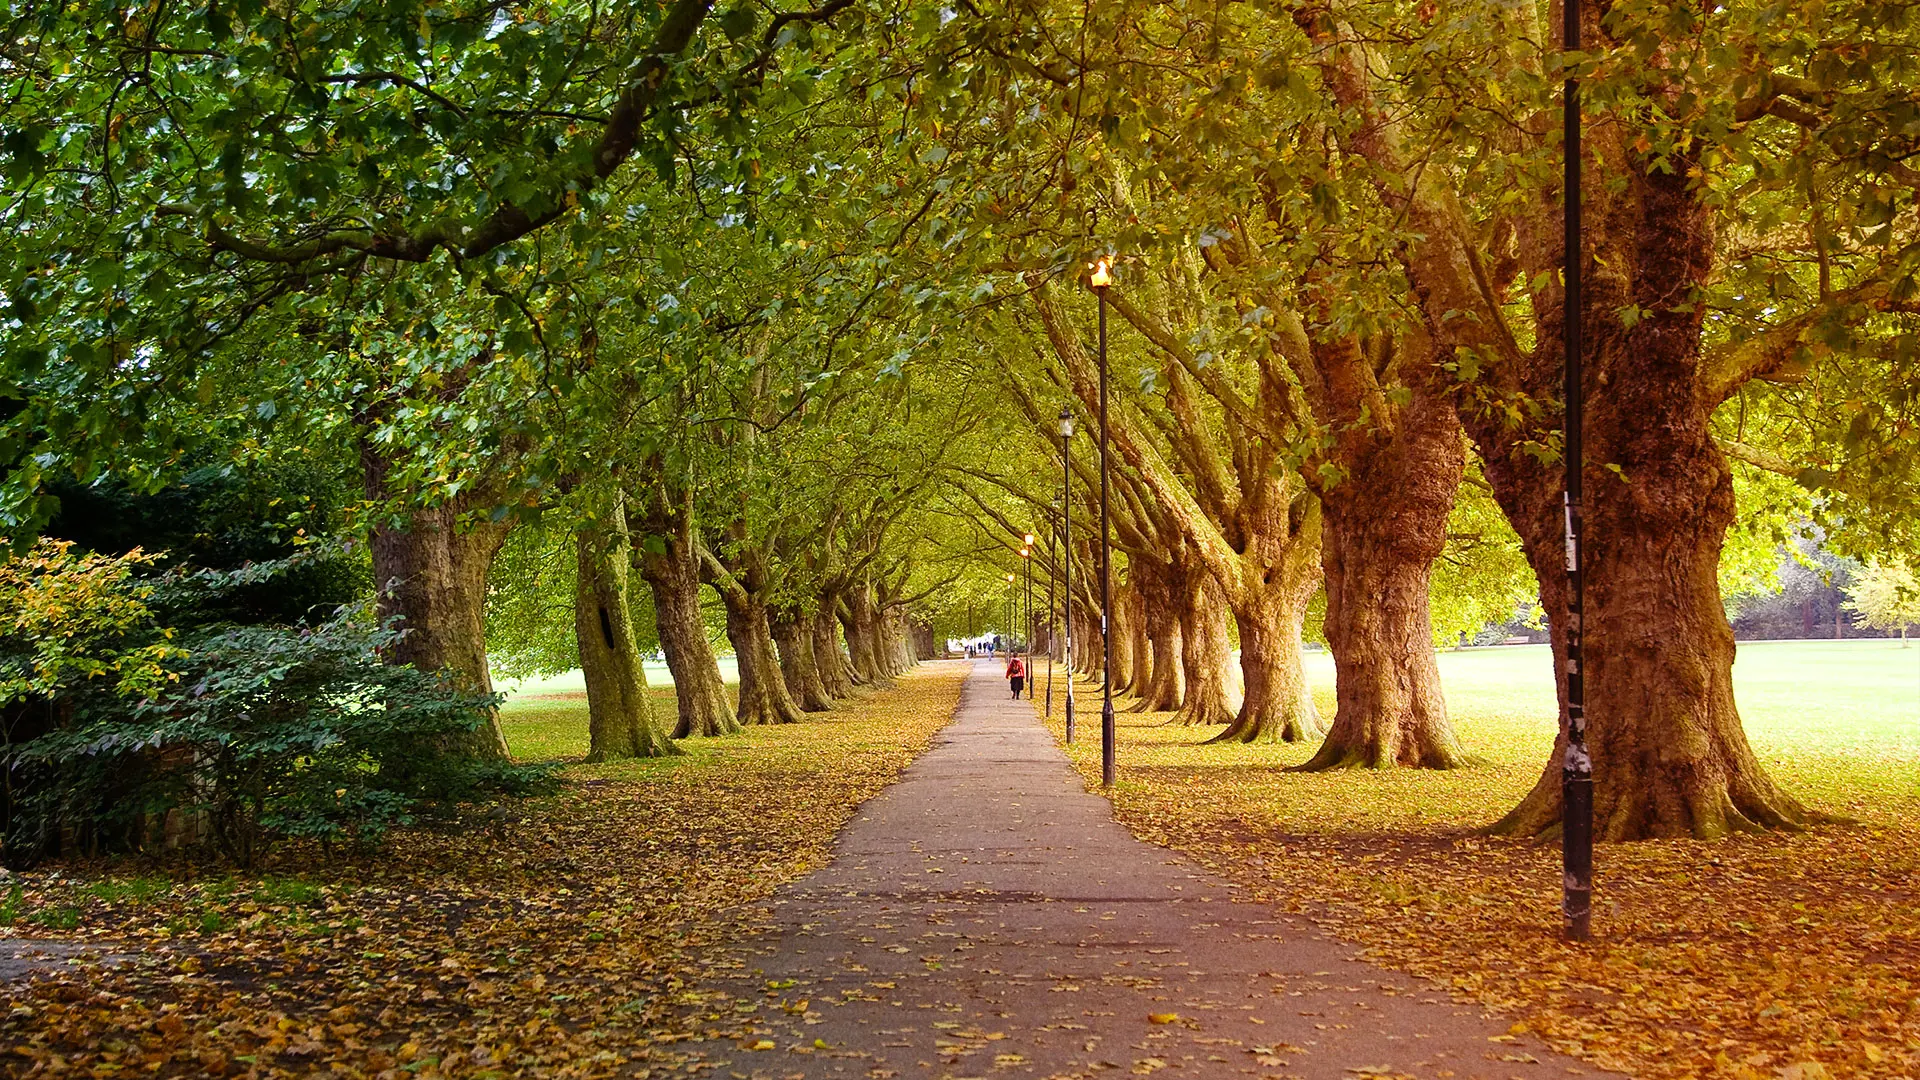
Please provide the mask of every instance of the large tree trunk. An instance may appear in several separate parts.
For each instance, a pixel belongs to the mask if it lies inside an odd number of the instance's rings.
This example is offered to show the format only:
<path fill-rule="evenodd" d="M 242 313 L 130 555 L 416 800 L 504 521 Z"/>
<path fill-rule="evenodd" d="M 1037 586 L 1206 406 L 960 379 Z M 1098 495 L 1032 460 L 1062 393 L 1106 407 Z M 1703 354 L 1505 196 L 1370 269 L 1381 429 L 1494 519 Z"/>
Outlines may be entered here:
<path fill-rule="evenodd" d="M 490 694 L 492 689 L 485 644 L 485 600 L 487 576 L 509 528 L 506 524 L 481 523 L 464 526 L 458 520 L 468 501 L 463 499 L 432 508 L 411 511 L 403 528 L 378 523 L 371 531 L 369 548 L 377 592 L 377 613 L 382 620 L 395 620 L 404 634 L 386 654 L 387 661 L 443 674 L 460 688 Z M 509 752 L 496 718 L 491 717 L 471 733 L 450 739 L 452 748 L 481 758 L 508 759 Z M 370 501 L 393 498 L 387 482 L 388 461 L 369 447 L 363 447 L 364 485 Z"/>
<path fill-rule="evenodd" d="M 890 686 L 891 680 L 882 664 L 879 637 L 879 614 L 873 602 L 871 588 L 863 583 L 846 590 L 840 612 L 849 658 L 857 681 L 865 685 Z"/>
<path fill-rule="evenodd" d="M 1731 471 L 1709 431 L 1714 399 L 1701 389 L 1703 305 L 1669 303 L 1697 286 L 1711 264 L 1713 232 L 1682 160 L 1669 172 L 1633 174 L 1631 209 L 1642 215 L 1639 235 L 1600 244 L 1602 258 L 1635 271 L 1599 276 L 1584 316 L 1593 333 L 1588 367 L 1583 564 L 1586 576 L 1583 653 L 1588 747 L 1594 769 L 1594 836 L 1612 841 L 1685 836 L 1714 839 L 1730 832 L 1798 827 L 1818 818 L 1773 784 L 1746 741 L 1733 694 L 1734 639 L 1724 613 L 1717 572 L 1724 536 L 1735 515 Z M 1509 442 L 1515 437 L 1475 414 L 1461 417 L 1487 452 L 1488 476 L 1542 584 L 1543 605 L 1548 612 L 1564 718 L 1567 601 L 1558 477 Z M 1507 834 L 1550 834 L 1560 826 L 1564 719 L 1561 735 L 1535 789 L 1493 829 Z M 1627 301 L 1643 305 L 1650 313 L 1628 329 L 1614 313 Z"/>
<path fill-rule="evenodd" d="M 1134 590 L 1128 585 L 1117 585 L 1114 591 L 1113 636 L 1113 692 L 1117 696 L 1127 692 L 1135 677 L 1135 658 L 1132 652 L 1132 646 L 1136 636 L 1132 620 Z"/>
<path fill-rule="evenodd" d="M 1716 249 L 1709 189 L 1698 182 L 1707 142 L 1643 152 L 1630 145 L 1636 123 L 1617 122 L 1593 130 L 1594 150 L 1609 166 L 1588 172 L 1590 274 L 1579 316 L 1588 333 L 1583 360 L 1585 415 L 1582 650 L 1587 747 L 1592 760 L 1596 838 L 1612 840 L 1681 836 L 1709 838 L 1740 830 L 1796 826 L 1814 817 L 1767 778 L 1747 743 L 1734 703 L 1731 675 L 1734 648 L 1717 583 L 1718 558 L 1734 509 L 1730 471 L 1709 430 L 1712 411 L 1753 370 L 1731 370 L 1702 356 L 1705 313 L 1699 294 L 1712 275 Z M 1377 102 L 1362 52 L 1330 41 L 1339 24 L 1302 22 L 1326 57 L 1323 86 L 1355 121 L 1341 135 L 1348 151 L 1375 164 L 1378 194 L 1419 240 L 1395 246 L 1442 354 L 1480 356 L 1480 380 L 1455 398 L 1461 421 L 1481 449 L 1487 476 L 1541 583 L 1561 700 L 1561 734 L 1534 790 L 1494 828 L 1513 835 L 1557 831 L 1566 733 L 1567 590 L 1560 469 L 1536 453 L 1562 419 L 1549 413 L 1537 423 L 1513 424 L 1519 406 L 1550 408 L 1560 397 L 1566 297 L 1555 272 L 1562 260 L 1559 191 L 1538 189 L 1528 213 L 1502 208 L 1517 224 L 1518 273 L 1531 274 L 1533 325 L 1526 348 L 1506 331 L 1502 282 L 1489 288 L 1481 223 L 1466 220 L 1456 193 L 1403 149 L 1393 110 Z M 1675 93 L 1673 62 L 1655 57 L 1643 65 L 1651 94 Z M 1582 15 L 1594 43 L 1614 41 L 1597 8 Z M 1782 354 L 1796 354 L 1805 335 L 1792 335 Z"/>
<path fill-rule="evenodd" d="M 771 616 L 770 628 L 779 650 L 780 664 L 786 684 L 804 711 L 811 712 L 831 711 L 833 704 L 815 660 L 810 620 L 804 615 L 789 609 Z"/>
<path fill-rule="evenodd" d="M 1686 836 L 1709 839 L 1740 831 L 1798 827 L 1818 819 L 1771 781 L 1748 744 L 1736 709 L 1731 676 L 1736 644 L 1724 613 L 1717 572 L 1723 538 L 1733 514 L 1731 476 L 1717 449 L 1702 438 L 1686 453 L 1665 446 L 1644 457 L 1631 451 L 1658 447 L 1634 436 L 1649 423 L 1629 410 L 1606 410 L 1588 418 L 1589 438 L 1604 430 L 1618 449 L 1607 459 L 1625 464 L 1631 485 L 1590 469 L 1585 555 L 1585 670 L 1587 741 L 1595 779 L 1594 836 L 1607 841 Z M 1542 583 L 1542 600 L 1549 613 L 1558 689 L 1564 715 L 1567 593 L 1560 526 L 1538 514 L 1521 514 L 1523 545 Z M 1560 826 L 1564 728 L 1534 790 L 1492 830 L 1509 835 L 1555 834 Z"/>
<path fill-rule="evenodd" d="M 1139 591 L 1143 599 L 1145 615 L 1144 626 L 1150 657 L 1143 666 L 1146 680 L 1137 691 L 1141 711 L 1168 712 L 1179 709 L 1184 703 L 1184 683 L 1181 660 L 1180 617 L 1181 602 L 1172 592 L 1165 567 L 1157 567 L 1149 572 L 1140 560 L 1135 560 L 1134 571 L 1139 577 Z"/>
<path fill-rule="evenodd" d="M 666 508 L 662 503 L 650 517 L 647 526 L 662 543 L 640 546 L 642 574 L 652 590 L 659 639 L 675 683 L 678 717 L 672 737 L 717 736 L 741 730 L 730 703 L 707 635 L 700 604 L 701 575 L 698 555 L 685 511 Z"/>
<path fill-rule="evenodd" d="M 1229 725 L 1237 717 L 1231 681 L 1232 653 L 1224 597 L 1218 583 L 1204 569 L 1194 568 L 1181 575 L 1186 579 L 1186 595 L 1181 614 L 1182 663 L 1185 686 L 1185 702 L 1170 722 L 1188 725 Z"/>
<path fill-rule="evenodd" d="M 832 609 L 838 604 L 834 595 L 822 596 L 821 607 L 811 619 L 812 646 L 816 666 L 822 677 L 825 688 L 830 698 L 844 698 L 854 695 L 853 675 L 846 654 L 841 647 L 839 622 Z"/>
<path fill-rule="evenodd" d="M 726 611 L 726 631 L 735 653 L 739 674 L 737 717 L 742 724 L 792 723 L 802 719 L 802 711 L 789 692 L 777 655 L 764 603 L 743 589 L 721 588 L 719 592 Z"/>
<path fill-rule="evenodd" d="M 1401 415 L 1399 429 L 1392 441 L 1363 449 L 1348 476 L 1323 494 L 1323 561 L 1327 597 L 1326 634 L 1336 667 L 1337 710 L 1334 723 L 1317 755 L 1298 768 L 1309 771 L 1349 767 L 1456 768 L 1468 761 L 1449 724 L 1433 646 L 1430 607 L 1430 569 L 1445 547 L 1448 520 L 1465 465 L 1459 427 L 1450 403 L 1421 388 Z"/>
<path fill-rule="evenodd" d="M 1211 740 L 1215 742 L 1298 742 L 1318 735 L 1323 728 L 1304 671 L 1302 629 L 1308 602 L 1319 585 L 1309 577 L 1304 582 L 1274 582 L 1251 604 L 1234 611 L 1241 646 L 1241 667 L 1245 684 L 1243 702 L 1231 725 Z"/>
<path fill-rule="evenodd" d="M 581 527 L 576 532 L 577 578 L 574 631 L 589 704 L 589 762 L 670 755 L 680 752 L 656 725 L 648 695 L 641 654 L 636 642 L 631 615 L 628 571 L 632 556 L 623 510 L 616 499 L 607 521 Z"/>

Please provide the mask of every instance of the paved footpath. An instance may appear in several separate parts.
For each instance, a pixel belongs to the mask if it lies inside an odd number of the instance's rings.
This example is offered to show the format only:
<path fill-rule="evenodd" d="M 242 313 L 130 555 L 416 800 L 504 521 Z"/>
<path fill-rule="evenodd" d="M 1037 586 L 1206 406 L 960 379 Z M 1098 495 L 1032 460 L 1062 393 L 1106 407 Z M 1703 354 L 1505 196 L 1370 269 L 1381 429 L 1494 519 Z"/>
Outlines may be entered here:
<path fill-rule="evenodd" d="M 1604 1075 L 1593 1067 L 1561 1056 L 1425 982 L 1359 961 L 1354 948 L 1323 938 L 1308 920 L 1232 899 L 1233 888 L 1173 852 L 1138 841 L 1112 818 L 1107 801 L 1087 792 L 1028 704 L 1012 702 L 995 661 L 975 663 L 954 721 L 897 784 L 862 807 L 840 838 L 833 863 L 777 893 L 772 932 L 741 947 L 706 990 L 723 992 L 702 1010 L 733 1012 L 753 1033 L 737 1041 L 682 1044 L 723 1077 L 1011 1078 L 1151 1074 L 1179 1077 L 1502 1079 Z"/>

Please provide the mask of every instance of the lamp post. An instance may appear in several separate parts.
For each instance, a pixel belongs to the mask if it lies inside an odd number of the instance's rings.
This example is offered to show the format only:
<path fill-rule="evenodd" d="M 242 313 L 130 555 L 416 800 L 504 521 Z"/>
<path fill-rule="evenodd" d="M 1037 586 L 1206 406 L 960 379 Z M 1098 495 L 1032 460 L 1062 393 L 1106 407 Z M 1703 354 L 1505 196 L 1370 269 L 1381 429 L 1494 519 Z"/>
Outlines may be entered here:
<path fill-rule="evenodd" d="M 1025 586 L 1024 611 L 1022 625 L 1024 635 L 1022 641 L 1023 666 L 1029 671 L 1026 682 L 1027 696 L 1030 701 L 1033 697 L 1033 680 L 1031 676 L 1031 633 L 1033 628 L 1032 609 L 1032 550 L 1036 537 L 1028 532 L 1024 537 L 1024 545 L 1020 551 L 1025 565 Z"/>
<path fill-rule="evenodd" d="M 1064 706 L 1066 741 L 1070 745 L 1074 741 L 1075 727 L 1071 608 L 1072 599 L 1071 572 L 1072 549 L 1071 538 L 1071 463 L 1070 442 L 1074 432 L 1075 420 L 1070 406 L 1063 405 L 1058 418 L 1062 442 L 1063 486 L 1061 541 L 1063 643 L 1063 666 L 1065 670 L 1065 699 Z"/>
<path fill-rule="evenodd" d="M 1016 575 L 1009 573 L 1005 576 L 1007 587 L 1005 605 L 1005 612 L 1008 626 L 1006 644 L 1006 651 L 1010 660 L 1013 652 L 1013 628 L 1016 617 L 1015 613 L 1016 595 L 1015 585 Z"/>
<path fill-rule="evenodd" d="M 1583 662 L 1582 475 L 1583 458 L 1581 145 L 1580 82 L 1570 74 L 1565 81 L 1563 105 L 1564 307 L 1563 318 L 1565 422 L 1563 448 L 1565 467 L 1564 515 L 1568 605 L 1566 636 L 1567 735 L 1563 766 L 1563 807 L 1564 933 L 1571 940 L 1586 940 L 1590 935 L 1592 878 L 1593 778 L 1585 734 Z M 1563 4 L 1563 50 L 1570 54 L 1581 50 L 1580 2 L 1567 0 Z"/>
<path fill-rule="evenodd" d="M 1108 259 L 1102 256 L 1093 267 L 1089 282 L 1098 300 L 1098 351 L 1100 443 L 1099 447 L 1101 542 L 1101 632 L 1103 644 L 1102 685 L 1102 787 L 1111 787 L 1115 779 L 1115 715 L 1112 701 L 1111 674 L 1112 663 L 1110 533 L 1109 520 L 1107 312 L 1106 293 L 1112 282 Z"/>

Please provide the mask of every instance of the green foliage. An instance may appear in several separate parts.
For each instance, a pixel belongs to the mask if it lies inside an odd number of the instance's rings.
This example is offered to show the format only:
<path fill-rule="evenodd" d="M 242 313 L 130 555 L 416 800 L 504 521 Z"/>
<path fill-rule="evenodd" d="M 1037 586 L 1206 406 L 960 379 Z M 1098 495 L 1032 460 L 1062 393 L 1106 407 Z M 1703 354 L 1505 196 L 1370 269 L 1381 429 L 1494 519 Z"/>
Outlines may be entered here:
<path fill-rule="evenodd" d="M 1916 582 L 1913 571 L 1904 566 L 1873 563 L 1865 567 L 1846 588 L 1849 599 L 1845 607 L 1861 617 L 1863 624 L 1877 630 L 1898 630 L 1904 638 L 1909 626 L 1920 623 L 1920 582 Z"/>
<path fill-rule="evenodd" d="M 114 698 L 130 699 L 158 692 L 176 676 L 169 666 L 185 654 L 168 641 L 172 632 L 158 627 L 149 603 L 154 589 L 135 575 L 157 558 L 136 549 L 124 555 L 79 554 L 70 542 L 42 539 L 30 551 L 0 561 L 0 707 L 27 699 L 49 699 L 93 684 Z"/>
<path fill-rule="evenodd" d="M 171 812 L 203 819 L 222 854 L 249 866 L 272 840 L 294 837 L 375 845 L 389 829 L 459 802 L 501 793 L 522 794 L 541 786 L 547 773 L 539 769 L 478 763 L 452 749 L 456 738 L 488 723 L 496 699 L 455 689 L 423 671 L 383 662 L 379 653 L 394 644 L 400 633 L 345 613 L 313 627 L 238 626 L 210 633 L 194 640 L 179 667 L 179 683 L 132 706 L 101 696 L 78 701 L 73 723 L 12 749 L 9 762 L 31 780 L 8 842 L 9 853 L 66 830 L 138 840 Z"/>

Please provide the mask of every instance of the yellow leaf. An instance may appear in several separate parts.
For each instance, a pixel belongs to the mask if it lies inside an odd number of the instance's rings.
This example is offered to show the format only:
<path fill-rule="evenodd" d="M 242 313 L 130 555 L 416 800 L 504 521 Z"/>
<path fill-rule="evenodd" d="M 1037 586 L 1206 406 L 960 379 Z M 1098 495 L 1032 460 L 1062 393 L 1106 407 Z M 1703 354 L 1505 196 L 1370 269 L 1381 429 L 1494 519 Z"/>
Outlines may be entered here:
<path fill-rule="evenodd" d="M 770 1040 L 761 1039 L 756 1041 L 749 1045 L 748 1049 L 755 1051 L 762 1051 L 774 1049 L 776 1044 Z"/>
<path fill-rule="evenodd" d="M 1180 1018 L 1177 1013 L 1155 1013 L 1148 1016 L 1149 1021 L 1154 1024 L 1170 1024 L 1178 1022 Z"/>

